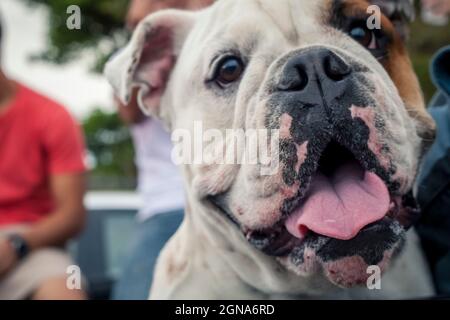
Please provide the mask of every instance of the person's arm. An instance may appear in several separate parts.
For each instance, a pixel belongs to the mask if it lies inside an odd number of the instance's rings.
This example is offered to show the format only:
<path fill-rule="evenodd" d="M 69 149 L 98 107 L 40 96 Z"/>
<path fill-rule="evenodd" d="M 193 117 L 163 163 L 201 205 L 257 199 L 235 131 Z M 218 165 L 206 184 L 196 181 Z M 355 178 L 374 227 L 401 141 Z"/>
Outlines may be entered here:
<path fill-rule="evenodd" d="M 132 93 L 132 98 L 129 104 L 127 105 L 122 104 L 119 99 L 115 99 L 118 108 L 118 112 L 119 116 L 124 123 L 128 125 L 131 125 L 136 124 L 144 120 L 146 116 L 145 116 L 141 110 L 138 105 L 137 98 L 137 89 Z"/>
<path fill-rule="evenodd" d="M 55 205 L 55 210 L 43 219 L 20 235 L 25 239 L 30 250 L 34 250 L 45 247 L 56 246 L 63 245 L 66 241 L 75 236 L 83 229 L 85 222 L 85 210 L 83 204 L 83 198 L 85 191 L 85 178 L 84 174 L 70 174 L 66 175 L 56 175 L 51 177 L 51 190 Z"/>
<path fill-rule="evenodd" d="M 24 240 L 27 246 L 27 254 L 44 247 L 61 246 L 65 244 L 67 240 L 77 235 L 83 228 L 86 218 L 83 203 L 83 197 L 85 189 L 85 178 L 83 174 L 60 175 L 51 177 L 51 190 L 55 203 L 55 210 L 45 218 L 33 225 L 25 231 L 17 234 Z M 2 238 L 0 241 L 0 280 L 12 270 L 20 260 L 16 250 L 8 238 Z"/>

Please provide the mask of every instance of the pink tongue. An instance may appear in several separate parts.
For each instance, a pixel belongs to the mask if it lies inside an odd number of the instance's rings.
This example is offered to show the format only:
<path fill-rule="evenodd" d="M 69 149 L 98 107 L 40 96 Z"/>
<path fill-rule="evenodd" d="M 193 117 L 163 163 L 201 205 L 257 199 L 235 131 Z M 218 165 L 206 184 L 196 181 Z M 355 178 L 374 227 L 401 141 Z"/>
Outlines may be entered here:
<path fill-rule="evenodd" d="M 286 222 L 286 227 L 289 232 L 296 237 L 302 239 L 305 235 L 306 230 L 309 229 L 319 234 L 333 238 L 344 240 L 348 240 L 356 236 L 361 229 L 369 224 L 382 219 L 388 212 L 390 201 L 389 193 L 385 184 L 376 174 L 363 170 L 357 163 L 351 163 L 340 167 L 330 178 L 318 172 L 312 179 L 310 190 L 303 205 L 292 214 Z"/>

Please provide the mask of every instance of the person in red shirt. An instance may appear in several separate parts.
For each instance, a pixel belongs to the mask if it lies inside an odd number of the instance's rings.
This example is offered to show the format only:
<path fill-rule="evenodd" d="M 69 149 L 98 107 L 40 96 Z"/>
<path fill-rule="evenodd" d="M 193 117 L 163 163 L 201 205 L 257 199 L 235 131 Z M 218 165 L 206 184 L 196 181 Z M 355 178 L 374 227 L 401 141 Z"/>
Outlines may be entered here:
<path fill-rule="evenodd" d="M 85 218 L 83 199 L 85 188 L 84 142 L 79 127 L 64 108 L 21 84 L 7 78 L 0 68 L 0 299 L 85 299 L 84 290 L 67 286 L 68 269 L 73 263 L 64 249 L 66 241 L 79 233 L 83 226 Z M 0 25 L 0 50 L 1 46 L 1 23 Z"/>

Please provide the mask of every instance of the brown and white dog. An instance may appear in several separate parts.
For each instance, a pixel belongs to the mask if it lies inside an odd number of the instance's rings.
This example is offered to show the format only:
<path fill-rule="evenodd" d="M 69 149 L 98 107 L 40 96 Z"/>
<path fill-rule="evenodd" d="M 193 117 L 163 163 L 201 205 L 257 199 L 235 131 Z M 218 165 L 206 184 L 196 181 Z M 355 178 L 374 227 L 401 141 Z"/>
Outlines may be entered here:
<path fill-rule="evenodd" d="M 428 296 L 434 292 L 414 232 L 409 230 L 418 213 L 412 194 L 421 156 L 434 134 L 434 125 L 425 110 L 420 88 L 404 46 L 405 18 L 410 1 L 400 1 L 401 5 L 390 9 L 382 5 L 381 29 L 367 28 L 367 6 L 384 1 L 344 0 L 220 0 L 210 8 L 196 12 L 169 10 L 151 15 L 140 24 L 128 46 L 107 65 L 105 74 L 126 103 L 133 88 L 140 87 L 140 104 L 143 109 L 163 120 L 170 130 L 183 129 L 193 132 L 194 121 L 201 121 L 205 129 L 272 129 L 280 131 L 279 169 L 274 175 L 261 175 L 261 166 L 253 164 L 187 164 L 183 166 L 187 199 L 186 217 L 183 224 L 160 255 L 151 296 L 158 299 L 201 298 L 399 298 Z M 365 288 L 368 266 L 376 265 L 384 272 L 380 291 Z"/>

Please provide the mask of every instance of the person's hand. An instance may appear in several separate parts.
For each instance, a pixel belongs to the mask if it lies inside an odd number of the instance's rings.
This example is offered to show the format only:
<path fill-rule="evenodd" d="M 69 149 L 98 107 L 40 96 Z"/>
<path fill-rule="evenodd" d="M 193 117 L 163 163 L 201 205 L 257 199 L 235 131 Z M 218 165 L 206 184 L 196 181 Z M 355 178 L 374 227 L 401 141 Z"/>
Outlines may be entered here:
<path fill-rule="evenodd" d="M 11 245 L 7 239 L 0 239 L 0 279 L 5 276 L 8 272 L 12 270 L 12 269 L 18 261 L 15 250 L 14 249 Z"/>
<path fill-rule="evenodd" d="M 434 13 L 434 14 L 439 15 L 445 16 L 446 15 L 450 15 L 450 0 L 422 0 L 422 4 L 423 8 L 427 9 Z"/>

